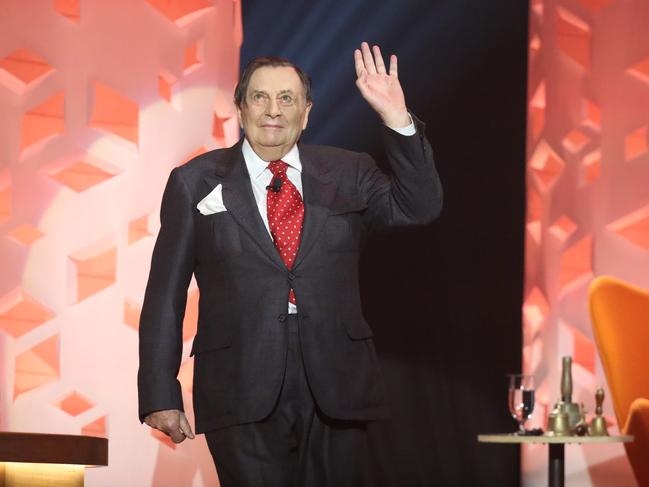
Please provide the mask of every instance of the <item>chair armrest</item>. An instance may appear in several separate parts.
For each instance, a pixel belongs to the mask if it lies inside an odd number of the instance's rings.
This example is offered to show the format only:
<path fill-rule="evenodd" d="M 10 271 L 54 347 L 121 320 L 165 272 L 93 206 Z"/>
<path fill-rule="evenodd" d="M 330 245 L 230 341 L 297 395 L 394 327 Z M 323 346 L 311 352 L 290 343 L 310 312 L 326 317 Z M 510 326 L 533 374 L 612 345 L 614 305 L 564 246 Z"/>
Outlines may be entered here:
<path fill-rule="evenodd" d="M 625 443 L 626 452 L 637 481 L 640 486 L 644 486 L 649 485 L 649 462 L 646 461 L 649 457 L 649 399 L 643 398 L 639 398 L 634 400 L 630 407 L 626 423 L 623 430 L 624 434 L 633 435 L 635 440 L 630 443 Z"/>
<path fill-rule="evenodd" d="M 630 406 L 626 423 L 624 427 L 624 434 L 634 435 L 632 430 L 636 430 L 641 434 L 649 432 L 649 399 L 643 398 L 636 398 Z"/>

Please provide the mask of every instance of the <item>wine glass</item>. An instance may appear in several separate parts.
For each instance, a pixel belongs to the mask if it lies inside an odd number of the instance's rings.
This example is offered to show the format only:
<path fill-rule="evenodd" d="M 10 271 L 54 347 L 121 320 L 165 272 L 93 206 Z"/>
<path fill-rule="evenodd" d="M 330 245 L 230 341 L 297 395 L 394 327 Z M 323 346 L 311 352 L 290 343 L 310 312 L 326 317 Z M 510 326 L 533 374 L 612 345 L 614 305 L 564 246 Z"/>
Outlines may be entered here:
<path fill-rule="evenodd" d="M 508 396 L 509 410 L 512 416 L 518 423 L 518 430 L 516 434 L 522 435 L 526 435 L 525 423 L 532 415 L 534 407 L 534 399 L 535 389 L 533 376 L 522 374 L 509 374 L 509 385 Z"/>

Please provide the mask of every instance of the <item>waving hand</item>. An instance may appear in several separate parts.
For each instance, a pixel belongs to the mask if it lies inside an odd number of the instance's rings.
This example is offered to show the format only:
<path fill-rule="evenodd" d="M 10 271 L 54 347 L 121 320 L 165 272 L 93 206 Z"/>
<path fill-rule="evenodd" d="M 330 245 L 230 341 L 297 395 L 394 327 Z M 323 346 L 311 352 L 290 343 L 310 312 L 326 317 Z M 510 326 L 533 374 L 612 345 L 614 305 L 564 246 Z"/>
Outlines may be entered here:
<path fill-rule="evenodd" d="M 360 49 L 356 49 L 354 53 L 355 67 L 357 77 L 356 84 L 362 96 L 378 114 L 386 125 L 393 128 L 405 127 L 411 123 L 406 107 L 404 94 L 398 78 L 397 63 L 397 55 L 391 55 L 389 70 L 387 70 L 379 47 L 374 45 L 371 52 L 368 44 L 363 42 Z"/>

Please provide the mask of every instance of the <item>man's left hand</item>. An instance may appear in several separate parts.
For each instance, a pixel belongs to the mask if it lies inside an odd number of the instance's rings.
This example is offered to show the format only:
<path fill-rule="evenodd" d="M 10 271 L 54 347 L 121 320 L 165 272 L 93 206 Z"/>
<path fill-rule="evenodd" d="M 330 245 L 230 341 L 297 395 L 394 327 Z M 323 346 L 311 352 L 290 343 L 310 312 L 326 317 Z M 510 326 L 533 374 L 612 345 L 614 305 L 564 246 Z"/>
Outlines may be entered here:
<path fill-rule="evenodd" d="M 356 84 L 363 97 L 378 114 L 386 126 L 393 128 L 407 127 L 411 122 L 406 106 L 404 94 L 398 78 L 396 55 L 391 55 L 389 70 L 386 69 L 379 46 L 374 45 L 371 52 L 367 42 L 363 42 L 360 49 L 356 49 L 354 53 L 355 65 L 357 77 Z"/>
<path fill-rule="evenodd" d="M 163 410 L 152 412 L 145 417 L 144 422 L 151 427 L 161 431 L 170 437 L 174 443 L 180 443 L 187 438 L 194 439 L 195 436 L 183 411 L 175 409 L 173 410 Z"/>

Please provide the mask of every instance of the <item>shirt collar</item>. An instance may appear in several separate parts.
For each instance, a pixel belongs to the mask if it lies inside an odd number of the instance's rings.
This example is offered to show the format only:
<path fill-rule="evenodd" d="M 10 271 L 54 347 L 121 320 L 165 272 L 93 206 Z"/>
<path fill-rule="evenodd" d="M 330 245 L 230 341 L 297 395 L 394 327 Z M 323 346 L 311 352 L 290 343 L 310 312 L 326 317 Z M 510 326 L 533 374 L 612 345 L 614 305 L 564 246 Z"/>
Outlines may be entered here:
<path fill-rule="evenodd" d="M 244 158 L 249 174 L 252 179 L 258 179 L 264 172 L 267 168 L 269 161 L 265 161 L 258 156 L 253 149 L 246 137 L 245 137 L 242 146 L 242 150 Z M 299 150 L 296 143 L 289 151 L 287 154 L 282 157 L 282 161 L 286 162 L 287 164 L 301 173 L 302 167 L 299 156 Z"/>

